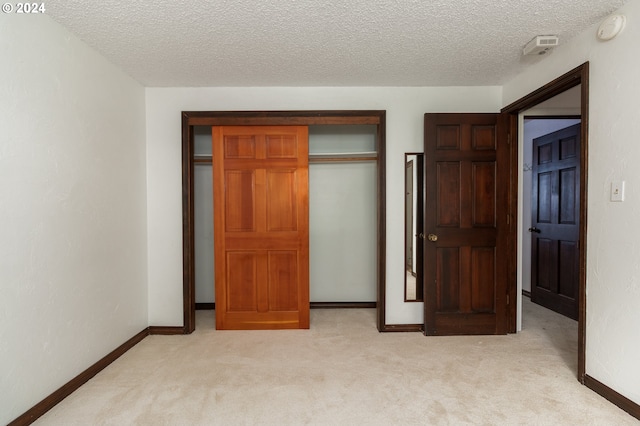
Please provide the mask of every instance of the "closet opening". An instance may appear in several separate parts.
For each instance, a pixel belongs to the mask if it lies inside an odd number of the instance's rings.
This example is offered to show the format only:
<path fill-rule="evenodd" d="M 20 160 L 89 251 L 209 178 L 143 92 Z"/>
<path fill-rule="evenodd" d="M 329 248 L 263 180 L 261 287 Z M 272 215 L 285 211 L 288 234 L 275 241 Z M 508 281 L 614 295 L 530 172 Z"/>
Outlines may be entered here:
<path fill-rule="evenodd" d="M 184 321 L 183 334 L 195 331 L 195 309 L 213 309 L 215 304 L 213 256 L 213 240 L 212 159 L 211 152 L 212 126 L 253 125 L 307 125 L 309 130 L 310 299 L 312 308 L 356 307 L 377 307 L 376 321 L 378 330 L 384 331 L 385 269 L 385 111 L 284 111 L 262 112 L 182 112 L 183 216 L 183 299 Z"/>

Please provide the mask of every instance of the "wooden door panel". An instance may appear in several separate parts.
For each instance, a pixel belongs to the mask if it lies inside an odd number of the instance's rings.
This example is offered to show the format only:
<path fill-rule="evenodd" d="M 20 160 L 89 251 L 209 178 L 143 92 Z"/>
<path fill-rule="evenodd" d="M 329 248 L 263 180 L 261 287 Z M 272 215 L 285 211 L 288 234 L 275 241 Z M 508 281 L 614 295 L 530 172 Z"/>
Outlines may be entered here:
<path fill-rule="evenodd" d="M 271 159 L 283 158 L 290 159 L 294 159 L 297 157 L 298 149 L 298 142 L 297 138 L 291 135 L 266 135 L 266 158 Z"/>
<path fill-rule="evenodd" d="M 580 124 L 537 138 L 533 140 L 532 245 L 532 276 L 531 297 L 532 301 L 569 317 L 577 319 L 578 313 L 578 253 L 580 174 L 579 154 L 580 140 Z"/>
<path fill-rule="evenodd" d="M 225 192 L 226 228 L 226 232 L 250 232 L 256 230 L 255 216 L 256 206 L 255 194 L 254 190 L 255 186 L 255 172 L 250 170 L 232 170 L 225 173 L 225 181 L 228 189 Z"/>
<path fill-rule="evenodd" d="M 307 127 L 293 126 L 268 127 L 262 126 L 213 126 L 214 191 L 214 214 L 216 297 L 216 329 L 256 329 L 309 328 L 309 320 L 308 137 Z"/>
<path fill-rule="evenodd" d="M 252 135 L 230 135 L 224 138 L 224 159 L 256 159 L 256 138 Z"/>
<path fill-rule="evenodd" d="M 564 137 L 559 139 L 559 159 L 562 160 L 573 159 L 577 159 L 579 155 L 579 139 L 577 134 Z"/>
<path fill-rule="evenodd" d="M 282 231 L 296 231 L 298 226 L 297 222 L 298 210 L 297 203 L 298 197 L 296 193 L 297 186 L 296 181 L 296 169 L 280 169 L 267 171 L 267 195 L 266 199 L 267 225 L 267 232 Z"/>
<path fill-rule="evenodd" d="M 471 126 L 472 134 L 472 145 L 473 149 L 478 150 L 486 149 L 489 150 L 495 150 L 496 148 L 497 137 L 496 136 L 496 130 L 495 126 L 476 125 Z"/>
<path fill-rule="evenodd" d="M 460 204 L 460 164 L 457 162 L 440 162 L 436 164 L 437 170 L 437 183 L 438 187 L 437 192 L 438 201 L 437 205 L 438 209 L 437 221 L 437 225 L 441 227 L 458 227 L 460 224 L 461 213 Z"/>
<path fill-rule="evenodd" d="M 257 253 L 254 251 L 247 252 L 235 251 L 227 253 L 226 269 L 227 273 L 226 278 L 228 289 L 226 303 L 228 311 L 232 312 L 243 311 L 252 311 L 257 309 L 257 262 Z"/>
<path fill-rule="evenodd" d="M 282 251 L 271 251 L 268 253 L 269 305 L 269 309 L 273 311 L 294 311 L 298 310 L 298 288 L 296 280 L 299 272 L 298 261 L 298 254 L 296 250 Z"/>
<path fill-rule="evenodd" d="M 471 180 L 474 184 L 472 197 L 473 227 L 495 227 L 496 223 L 496 168 L 494 162 L 472 162 L 473 174 Z"/>
<path fill-rule="evenodd" d="M 438 150 L 444 150 L 448 149 L 457 150 L 460 148 L 460 127 L 457 125 L 447 125 L 443 124 L 438 126 L 436 130 L 435 145 Z"/>
<path fill-rule="evenodd" d="M 578 184 L 577 167 L 570 167 L 572 168 L 564 169 L 559 171 L 559 195 L 558 193 L 559 203 L 558 222 L 559 224 L 576 225 L 578 218 L 578 211 L 577 198 L 575 189 Z"/>
<path fill-rule="evenodd" d="M 425 334 L 433 335 L 462 334 L 500 334 L 507 332 L 507 239 L 508 190 L 506 186 L 497 183 L 508 179 L 509 159 L 501 118 L 498 114 L 425 114 L 425 234 L 432 234 L 432 239 L 424 242 L 425 294 Z"/>
<path fill-rule="evenodd" d="M 575 278 L 579 272 L 578 269 L 578 259 L 577 255 L 578 251 L 577 243 L 574 241 L 558 241 L 558 278 L 557 294 L 571 298 L 574 298 L 577 291 L 577 281 Z"/>
<path fill-rule="evenodd" d="M 454 248 L 437 248 L 437 279 L 438 312 L 455 312 L 469 314 L 483 312 L 493 312 L 495 305 L 495 256 L 493 247 L 458 247 Z"/>
<path fill-rule="evenodd" d="M 541 144 L 543 145 L 539 145 L 536 149 L 538 154 L 537 157 L 538 157 L 537 164 L 541 166 L 545 164 L 550 163 L 552 160 L 552 145 L 550 144 Z"/>
<path fill-rule="evenodd" d="M 555 268 L 548 265 L 552 265 L 551 261 L 555 256 L 554 252 L 555 250 L 555 243 L 553 240 L 542 238 L 538 238 L 536 242 L 536 249 L 534 250 L 537 260 L 534 264 L 536 267 L 538 287 L 548 290 L 551 290 L 552 286 L 552 278 L 555 273 Z"/>
<path fill-rule="evenodd" d="M 494 312 L 495 308 L 495 249 L 492 247 L 473 247 L 471 253 L 471 265 L 470 269 L 471 281 L 471 312 Z"/>
<path fill-rule="evenodd" d="M 455 312 L 459 311 L 460 305 L 460 265 L 460 250 L 458 247 L 450 248 L 436 248 L 436 263 L 437 303 L 437 308 L 438 312 Z"/>
<path fill-rule="evenodd" d="M 536 200 L 537 206 L 538 206 L 536 215 L 538 223 L 551 223 L 552 219 L 552 192 L 553 194 L 552 186 L 553 178 L 552 173 L 546 172 L 548 173 L 540 173 L 537 178 L 538 184 L 535 193 L 537 195 Z"/>

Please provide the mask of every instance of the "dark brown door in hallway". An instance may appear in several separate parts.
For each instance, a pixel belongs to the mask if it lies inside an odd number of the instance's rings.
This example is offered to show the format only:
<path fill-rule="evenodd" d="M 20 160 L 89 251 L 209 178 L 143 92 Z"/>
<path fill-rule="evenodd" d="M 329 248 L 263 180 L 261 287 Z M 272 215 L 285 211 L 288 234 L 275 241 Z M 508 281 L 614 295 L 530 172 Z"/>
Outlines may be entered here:
<path fill-rule="evenodd" d="M 507 303 L 509 202 L 508 195 L 510 162 L 509 147 L 506 136 L 506 117 L 499 114 L 425 114 L 425 134 L 424 165 L 425 169 L 424 264 L 425 335 L 477 334 L 505 334 L 508 328 Z"/>
<path fill-rule="evenodd" d="M 529 230 L 532 234 L 532 272 L 531 295 L 532 301 L 571 318 L 578 320 L 579 239 L 580 149 L 580 123 L 533 140 L 533 165 L 532 224 Z"/>
<path fill-rule="evenodd" d="M 213 126 L 214 246 L 216 294 L 216 329 L 262 329 L 309 328 L 309 201 L 308 178 L 308 131 L 306 126 Z"/>

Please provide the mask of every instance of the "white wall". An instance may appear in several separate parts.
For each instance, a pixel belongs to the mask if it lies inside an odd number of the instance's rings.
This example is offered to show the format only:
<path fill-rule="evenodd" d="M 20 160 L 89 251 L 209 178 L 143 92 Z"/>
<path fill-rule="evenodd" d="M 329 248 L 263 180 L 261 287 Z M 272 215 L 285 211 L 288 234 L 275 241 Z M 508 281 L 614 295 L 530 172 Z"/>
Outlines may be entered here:
<path fill-rule="evenodd" d="M 377 236 L 377 186 L 376 181 L 377 167 L 375 162 L 335 162 L 331 163 L 309 163 L 309 245 L 310 257 L 309 290 L 311 302 L 367 302 L 376 301 L 377 294 L 376 290 L 377 264 L 376 250 Z"/>
<path fill-rule="evenodd" d="M 181 186 L 181 110 L 330 110 L 375 109 L 387 111 L 387 277 L 387 302 L 386 311 L 388 324 L 422 323 L 422 303 L 404 303 L 404 153 L 423 151 L 423 115 L 427 112 L 498 112 L 502 104 L 501 87 L 415 88 L 340 88 L 336 87 L 278 88 L 146 88 L 147 124 L 147 140 L 149 259 L 149 324 L 172 326 L 182 325 L 182 221 Z"/>
<path fill-rule="evenodd" d="M 144 91 L 142 87 L 116 69 L 83 43 L 45 15 L 0 14 L 0 375 L 0 424 L 8 423 L 147 326 L 147 310 Z"/>
<path fill-rule="evenodd" d="M 627 16 L 627 25 L 623 33 L 609 42 L 599 42 L 595 37 L 597 25 L 559 47 L 549 56 L 505 85 L 503 103 L 508 104 L 586 61 L 590 61 L 589 136 L 587 238 L 587 308 L 586 331 L 586 373 L 635 402 L 640 404 L 640 341 L 638 337 L 640 322 L 640 234 L 638 226 L 640 214 L 640 174 L 637 167 L 640 162 L 640 80 L 638 76 L 640 58 L 637 54 L 637 43 L 640 38 L 640 1 L 626 3 L 619 11 Z M 626 180 L 626 200 L 621 203 L 609 202 L 610 183 L 615 180 Z"/>
<path fill-rule="evenodd" d="M 195 303 L 215 303 L 214 240 L 213 217 L 213 168 L 211 164 L 205 164 L 199 163 L 194 168 L 194 249 Z"/>

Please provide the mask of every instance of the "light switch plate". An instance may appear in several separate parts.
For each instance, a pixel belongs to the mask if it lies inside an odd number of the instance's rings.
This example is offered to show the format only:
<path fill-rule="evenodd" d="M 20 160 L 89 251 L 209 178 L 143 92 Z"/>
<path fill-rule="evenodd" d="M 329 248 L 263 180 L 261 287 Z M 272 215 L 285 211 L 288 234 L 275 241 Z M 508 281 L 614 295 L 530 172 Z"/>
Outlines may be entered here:
<path fill-rule="evenodd" d="M 613 202 L 620 202 L 624 201 L 624 200 L 625 181 L 615 181 L 611 183 L 611 189 L 610 200 Z"/>

